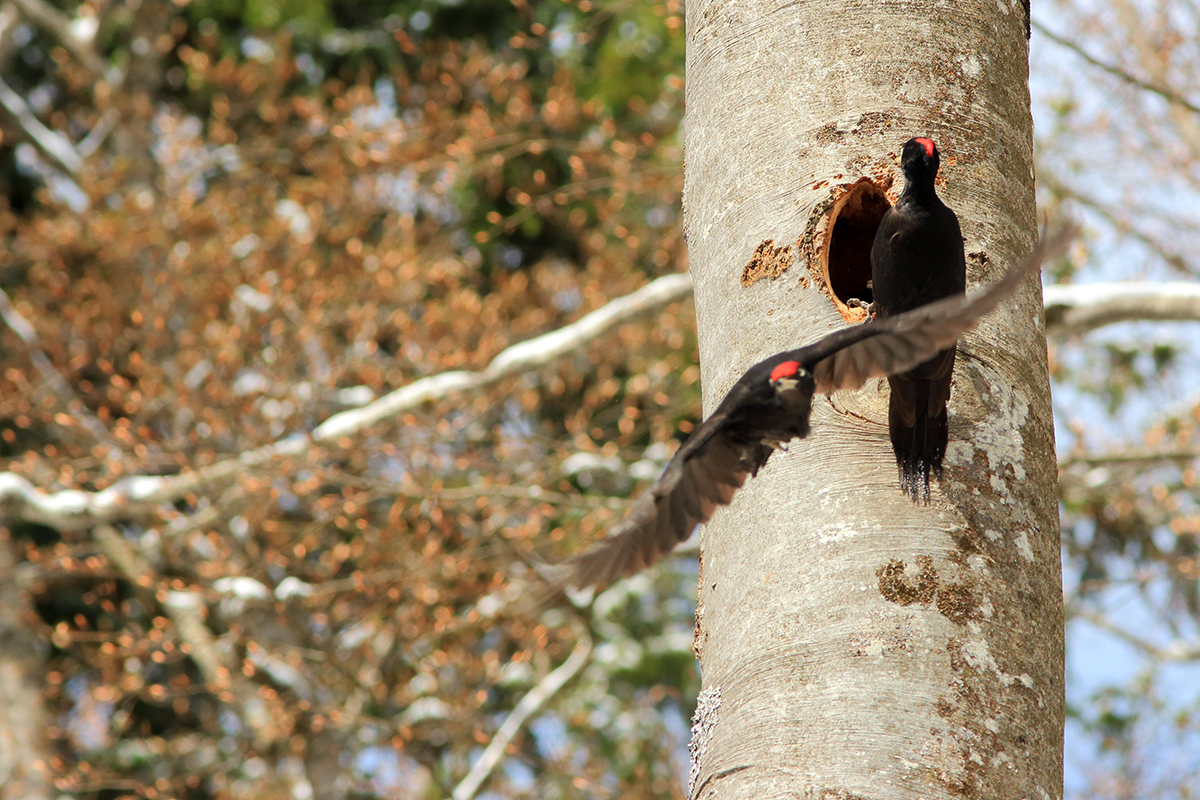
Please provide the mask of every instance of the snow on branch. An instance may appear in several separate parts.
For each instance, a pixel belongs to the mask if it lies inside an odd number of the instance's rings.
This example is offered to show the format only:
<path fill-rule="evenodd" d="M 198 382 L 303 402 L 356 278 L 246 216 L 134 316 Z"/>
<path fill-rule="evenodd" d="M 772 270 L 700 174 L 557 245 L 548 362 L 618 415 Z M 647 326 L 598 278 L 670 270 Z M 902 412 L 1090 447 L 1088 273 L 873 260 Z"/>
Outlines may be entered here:
<path fill-rule="evenodd" d="M 1187 282 L 1118 282 L 1088 285 L 1058 285 L 1045 287 L 1043 291 L 1047 334 L 1060 336 L 1078 335 L 1109 324 L 1126 321 L 1200 321 L 1200 285 Z"/>
<path fill-rule="evenodd" d="M 334 415 L 312 432 L 316 441 L 327 441 L 352 434 L 374 423 L 418 406 L 423 402 L 441 397 L 451 392 L 476 390 L 513 375 L 536 370 L 583 346 L 611 329 L 671 303 L 687 298 L 692 290 L 690 275 L 676 274 L 657 279 L 628 296 L 616 299 L 563 328 L 511 346 L 495 356 L 483 371 L 454 371 L 427 377 L 401 388 L 366 406 Z"/>
<path fill-rule="evenodd" d="M 174 476 L 131 476 L 98 493 L 70 489 L 47 494 L 22 476 L 11 472 L 0 472 L 0 523 L 22 521 L 42 524 L 64 530 L 79 530 L 99 523 L 146 514 L 204 488 L 227 483 L 250 470 L 274 464 L 284 458 L 305 456 L 317 444 L 331 442 L 356 434 L 371 425 L 452 393 L 475 391 L 513 375 L 535 371 L 582 347 L 614 328 L 691 295 L 690 275 L 676 274 L 657 279 L 632 294 L 614 300 L 565 327 L 512 346 L 498 354 L 485 369 L 478 371 L 452 371 L 420 379 L 360 408 L 335 414 L 309 434 L 301 433 L 198 470 Z"/>
<path fill-rule="evenodd" d="M 52 493 L 43 492 L 21 475 L 10 472 L 0 473 L 0 524 L 18 521 L 42 524 L 62 530 L 79 530 L 101 523 L 142 515 L 212 485 L 227 483 L 243 473 L 289 456 L 298 456 L 307 451 L 310 445 L 309 437 L 300 435 L 260 448 L 195 471 L 171 476 L 133 476 L 122 479 L 102 491 L 64 490 Z"/>
<path fill-rule="evenodd" d="M 494 380 L 544 366 L 578 348 L 610 329 L 670 303 L 685 299 L 692 294 L 692 283 L 689 274 L 677 274 L 660 278 L 629 295 L 615 300 L 575 322 L 556 331 L 509 347 L 495 357 L 485 372 Z"/>

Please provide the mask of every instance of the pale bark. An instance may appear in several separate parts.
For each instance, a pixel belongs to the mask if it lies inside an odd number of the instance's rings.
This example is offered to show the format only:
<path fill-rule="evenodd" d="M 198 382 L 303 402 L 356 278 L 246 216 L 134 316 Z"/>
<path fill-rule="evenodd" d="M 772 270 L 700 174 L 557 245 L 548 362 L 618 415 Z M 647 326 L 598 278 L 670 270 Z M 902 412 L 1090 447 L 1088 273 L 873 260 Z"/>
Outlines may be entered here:
<path fill-rule="evenodd" d="M 1034 280 L 961 342 L 950 408 L 951 441 L 944 476 L 929 506 L 914 505 L 900 491 L 886 426 L 886 381 L 815 404 L 812 436 L 774 459 L 704 531 L 696 639 L 709 705 L 694 792 L 699 797 L 912 798 L 1059 798 L 1062 792 L 1063 632 L 1053 433 L 1039 287 Z M 694 280 L 706 411 L 711 409 L 747 366 L 770 353 L 809 342 L 847 323 L 818 284 L 828 215 L 846 188 L 865 177 L 900 187 L 894 155 L 911 135 L 931 136 L 942 150 L 943 197 L 959 214 L 966 241 L 969 285 L 988 280 L 1029 251 L 1036 236 L 1025 17 L 1021 3 L 869 3 L 698 0 L 687 5 L 688 44 L 685 221 Z M 796 247 L 797 262 L 744 287 L 743 267 L 767 239 Z"/>

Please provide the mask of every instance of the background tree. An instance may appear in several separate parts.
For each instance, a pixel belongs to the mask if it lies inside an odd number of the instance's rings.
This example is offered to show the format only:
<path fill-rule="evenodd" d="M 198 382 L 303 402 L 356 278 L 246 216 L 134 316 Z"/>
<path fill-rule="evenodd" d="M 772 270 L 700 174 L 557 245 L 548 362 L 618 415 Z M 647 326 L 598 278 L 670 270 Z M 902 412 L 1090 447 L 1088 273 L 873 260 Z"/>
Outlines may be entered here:
<path fill-rule="evenodd" d="M 1194 327 L 1170 322 L 1198 318 L 1188 299 L 1194 296 L 1197 179 L 1196 100 L 1190 75 L 1200 55 L 1190 34 L 1197 16 L 1192 3 L 1120 1 L 1106 4 L 1054 3 L 1035 14 L 1033 76 L 1041 199 L 1044 205 L 1069 204 L 1089 222 L 1093 233 L 1089 259 L 1054 275 L 1059 282 L 1138 281 L 1085 287 L 1063 285 L 1046 289 L 1051 351 L 1058 442 L 1068 627 L 1068 794 L 1098 798 L 1195 796 L 1192 777 L 1200 767 L 1195 730 L 1200 701 L 1200 633 L 1197 629 L 1196 494 L 1197 344 Z"/>
<path fill-rule="evenodd" d="M 556 559 L 600 535 L 699 418 L 699 371 L 680 226 L 683 25 L 681 4 L 519 3 L 112 3 L 15 0 L 0 4 L 0 290 L 0 519 L 6 527 L 0 546 L 0 786 L 16 797 L 467 796 L 679 796 L 697 675 L 691 651 L 694 554 L 605 592 L 585 619 L 559 611 L 534 620 L 505 604 L 520 552 Z M 1054 346 L 1070 611 L 1129 640 L 1145 660 L 1115 678 L 1072 672 L 1087 689 L 1072 696 L 1075 775 L 1074 796 L 1179 795 L 1194 764 L 1194 702 L 1163 694 L 1195 674 L 1194 488 L 1192 341 L 1109 327 Z M 1034 20 L 1067 44 L 1033 34 L 1044 202 L 1082 204 L 1104 259 L 1077 254 L 1055 277 L 1066 280 L 1188 274 L 1186 204 L 1143 214 L 1144 185 L 1191 192 L 1193 162 L 1179 143 L 1188 122 L 1189 11 L 1177 2 L 1135 12 L 1164 59 L 1152 72 L 1147 47 L 1121 37 L 1117 3 L 1096 11 L 1054 5 Z M 1091 296 L 1073 291 L 1051 303 L 1050 331 L 1088 324 Z M 1081 158 L 1071 140 L 1112 158 Z"/>

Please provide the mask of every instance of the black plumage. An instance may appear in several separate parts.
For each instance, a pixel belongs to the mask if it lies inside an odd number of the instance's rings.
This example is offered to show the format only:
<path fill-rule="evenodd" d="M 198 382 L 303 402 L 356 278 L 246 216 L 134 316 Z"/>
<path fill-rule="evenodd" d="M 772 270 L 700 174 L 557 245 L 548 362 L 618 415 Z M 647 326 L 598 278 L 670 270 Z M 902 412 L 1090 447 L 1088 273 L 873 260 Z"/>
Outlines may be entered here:
<path fill-rule="evenodd" d="M 793 439 L 807 436 L 813 395 L 860 388 L 868 379 L 904 372 L 953 345 L 959 336 L 992 309 L 1047 257 L 1064 249 L 1072 233 L 1065 229 L 1042 241 L 1025 261 L 988 288 L 973 295 L 947 298 L 910 311 L 834 332 L 811 345 L 777 354 L 750 367 L 729 391 L 715 411 L 692 434 L 677 451 L 658 480 L 638 497 L 625 520 L 605 539 L 559 566 L 551 577 L 557 585 L 583 587 L 606 584 L 646 568 L 690 536 L 697 525 L 707 521 L 718 506 L 730 504 L 736 491 L 765 465 L 774 450 Z"/>
<path fill-rule="evenodd" d="M 900 160 L 906 184 L 895 206 L 883 215 L 871 251 L 873 305 L 878 318 L 886 318 L 965 291 L 966 271 L 963 242 L 957 215 L 939 199 L 934 186 L 940 160 L 937 148 L 929 138 L 913 138 L 904 144 Z M 953 344 L 912 369 L 890 376 L 889 433 L 900 474 L 901 488 L 914 500 L 930 500 L 930 473 L 941 479 L 943 456 L 948 443 L 948 406 L 956 349 Z"/>

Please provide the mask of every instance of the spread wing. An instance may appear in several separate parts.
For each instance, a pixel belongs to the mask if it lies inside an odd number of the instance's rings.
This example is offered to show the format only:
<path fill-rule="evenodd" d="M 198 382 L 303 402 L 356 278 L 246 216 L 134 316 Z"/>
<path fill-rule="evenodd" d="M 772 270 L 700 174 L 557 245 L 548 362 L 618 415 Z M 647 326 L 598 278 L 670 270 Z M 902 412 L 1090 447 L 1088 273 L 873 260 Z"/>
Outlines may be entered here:
<path fill-rule="evenodd" d="M 681 447 L 658 480 L 638 497 L 626 519 L 606 538 L 585 552 L 563 563 L 561 584 L 582 588 L 592 585 L 604 585 L 647 568 L 690 536 L 698 524 L 708 521 L 718 506 L 727 505 L 748 477 L 765 463 L 772 450 L 764 445 L 735 440 L 724 428 L 724 418 L 714 413 Z"/>
<path fill-rule="evenodd" d="M 625 520 L 605 539 L 561 565 L 555 573 L 558 584 L 580 588 L 607 584 L 645 569 L 690 536 L 696 526 L 709 520 L 717 507 L 728 504 L 749 475 L 756 473 L 768 460 L 771 448 L 733 435 L 728 428 L 729 413 L 742 399 L 737 385 L 717 409 L 679 449 L 658 480 L 638 497 Z M 1042 239 L 1022 264 L 980 293 L 945 299 L 895 316 L 835 332 L 812 345 L 772 357 L 750 369 L 761 370 L 788 359 L 811 366 L 819 393 L 860 387 L 869 379 L 906 371 L 955 343 L 958 337 L 992 309 L 1046 259 L 1063 252 L 1075 232 L 1069 225 Z"/>
<path fill-rule="evenodd" d="M 960 335 L 975 325 L 980 318 L 992 310 L 1022 282 L 1026 275 L 1038 269 L 1045 260 L 1061 254 L 1075 235 L 1075 227 L 1065 225 L 1042 237 L 1026 259 L 993 284 L 970 295 L 946 298 L 906 312 L 835 332 L 814 344 L 793 352 L 795 360 L 811 365 L 818 393 L 830 394 L 835 391 L 860 388 L 867 380 L 904 372 L 931 358 L 938 352 L 954 345 Z"/>

